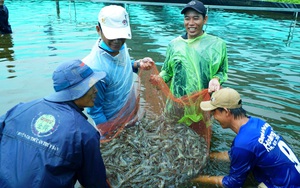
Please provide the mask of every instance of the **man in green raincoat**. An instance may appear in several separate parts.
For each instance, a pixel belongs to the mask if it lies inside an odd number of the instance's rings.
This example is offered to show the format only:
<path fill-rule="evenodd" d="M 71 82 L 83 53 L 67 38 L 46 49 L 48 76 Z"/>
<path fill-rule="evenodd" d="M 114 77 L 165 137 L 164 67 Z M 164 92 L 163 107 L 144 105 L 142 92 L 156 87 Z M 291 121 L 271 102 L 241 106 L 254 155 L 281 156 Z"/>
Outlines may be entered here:
<path fill-rule="evenodd" d="M 172 40 L 168 46 L 165 59 L 164 64 L 159 75 L 151 75 L 150 82 L 153 84 L 157 84 L 162 78 L 164 82 L 170 83 L 170 89 L 173 95 L 178 98 L 206 89 L 210 92 L 216 91 L 220 89 L 220 85 L 227 80 L 228 62 L 226 44 L 221 38 L 208 34 L 203 30 L 203 26 L 207 23 L 208 17 L 206 14 L 206 9 L 202 2 L 195 0 L 193 0 L 185 6 L 181 12 L 184 16 L 184 24 L 186 32 L 185 34 Z M 198 122 L 202 119 L 202 115 L 196 112 L 195 107 L 185 107 L 184 116 L 178 121 L 190 125 L 194 122 Z"/>

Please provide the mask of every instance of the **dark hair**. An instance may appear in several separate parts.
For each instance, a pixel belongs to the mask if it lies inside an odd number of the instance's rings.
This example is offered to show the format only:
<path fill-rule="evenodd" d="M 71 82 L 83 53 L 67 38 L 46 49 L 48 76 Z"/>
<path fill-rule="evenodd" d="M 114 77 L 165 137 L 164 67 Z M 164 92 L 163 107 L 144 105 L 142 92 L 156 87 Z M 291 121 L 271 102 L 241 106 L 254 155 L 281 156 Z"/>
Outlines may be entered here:
<path fill-rule="evenodd" d="M 200 16 L 201 14 L 204 20 L 205 18 L 206 14 L 204 14 L 200 13 Z"/>
<path fill-rule="evenodd" d="M 242 107 L 238 108 L 232 109 L 227 109 L 229 110 L 232 115 L 233 113 L 234 119 L 243 118 L 241 117 L 246 117 L 247 115 L 246 109 L 245 111 Z M 221 112 L 225 110 L 224 108 L 217 108 L 216 110 L 222 111 Z"/>

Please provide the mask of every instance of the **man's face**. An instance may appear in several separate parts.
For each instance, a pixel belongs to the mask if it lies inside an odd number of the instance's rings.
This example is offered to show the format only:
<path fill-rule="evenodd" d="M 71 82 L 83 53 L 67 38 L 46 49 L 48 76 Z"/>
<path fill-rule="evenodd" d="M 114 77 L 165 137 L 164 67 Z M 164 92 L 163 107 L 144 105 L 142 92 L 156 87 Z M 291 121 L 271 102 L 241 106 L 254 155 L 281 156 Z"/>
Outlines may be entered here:
<path fill-rule="evenodd" d="M 107 45 L 108 46 L 113 50 L 115 51 L 119 51 L 123 45 L 125 43 L 126 39 L 115 39 L 111 40 L 102 38 L 102 39 Z"/>
<path fill-rule="evenodd" d="M 101 38 L 109 48 L 115 51 L 119 51 L 125 42 L 126 40 L 125 38 L 121 38 L 110 40 L 105 37 L 104 33 L 100 30 L 99 26 L 98 25 L 97 32 L 100 34 Z"/>
<path fill-rule="evenodd" d="M 188 37 L 188 39 L 192 39 L 197 37 L 203 34 L 203 25 L 206 24 L 207 20 L 207 16 L 203 17 L 203 15 L 192 9 L 188 9 L 184 15 L 184 24 Z"/>
<path fill-rule="evenodd" d="M 95 86 L 94 86 L 90 88 L 87 93 L 80 98 L 75 100 L 76 101 L 74 101 L 77 106 L 81 108 L 88 107 L 92 107 L 94 106 L 94 102 L 96 97 L 97 90 Z"/>
<path fill-rule="evenodd" d="M 4 0 L 0 0 L 0 5 L 3 5 L 4 4 Z"/>
<path fill-rule="evenodd" d="M 221 110 L 217 108 L 217 109 L 211 111 L 211 114 L 216 121 L 220 124 L 223 129 L 229 128 L 230 123 L 229 120 L 228 116 L 230 112 L 229 113 L 228 109 L 224 108 Z"/>

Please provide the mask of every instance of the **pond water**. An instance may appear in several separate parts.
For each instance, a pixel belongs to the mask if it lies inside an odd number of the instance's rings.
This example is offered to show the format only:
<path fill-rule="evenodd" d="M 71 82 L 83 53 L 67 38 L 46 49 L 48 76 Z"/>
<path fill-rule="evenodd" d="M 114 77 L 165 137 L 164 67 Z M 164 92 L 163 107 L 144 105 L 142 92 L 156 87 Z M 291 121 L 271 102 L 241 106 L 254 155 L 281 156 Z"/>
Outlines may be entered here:
<path fill-rule="evenodd" d="M 209 22 L 205 28 L 206 32 L 223 38 L 227 43 L 229 63 L 229 80 L 222 86 L 236 88 L 241 94 L 244 102 L 244 106 L 250 115 L 260 117 L 268 121 L 278 133 L 282 135 L 292 147 L 298 157 L 300 157 L 300 114 L 300 70 L 299 66 L 300 60 L 300 34 L 299 19 L 295 21 L 295 15 L 277 12 L 234 11 L 217 9 L 209 9 Z M 0 35 L 0 114 L 4 114 L 7 110 L 19 102 L 23 102 L 42 97 L 53 91 L 51 76 L 53 71 L 59 63 L 67 60 L 81 58 L 87 55 L 98 36 L 95 30 L 98 12 L 106 3 L 87 1 L 48 1 L 44 0 L 34 1 L 6 0 L 5 3 L 10 12 L 9 20 L 14 33 L 10 35 Z M 152 57 L 160 66 L 163 62 L 167 45 L 171 40 L 184 32 L 183 18 L 180 12 L 183 6 L 162 6 L 131 4 L 127 2 L 126 7 L 130 17 L 133 39 L 126 41 L 131 50 L 131 56 L 137 59 L 146 56 Z M 213 132 L 211 150 L 216 151 L 228 150 L 235 135 L 231 130 L 223 130 L 219 125 L 213 124 Z M 227 174 L 228 164 L 215 164 L 211 163 L 204 169 L 205 173 L 213 175 Z M 187 186 L 197 186 L 188 183 Z"/>

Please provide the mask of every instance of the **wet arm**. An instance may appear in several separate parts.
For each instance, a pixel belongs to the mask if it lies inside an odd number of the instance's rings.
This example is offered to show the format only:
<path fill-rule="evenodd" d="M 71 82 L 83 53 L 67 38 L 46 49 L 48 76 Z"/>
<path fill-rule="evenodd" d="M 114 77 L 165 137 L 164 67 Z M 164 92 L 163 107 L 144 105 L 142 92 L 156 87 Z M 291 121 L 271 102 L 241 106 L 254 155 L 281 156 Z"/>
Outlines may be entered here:
<path fill-rule="evenodd" d="M 222 182 L 223 178 L 223 176 L 208 176 L 202 175 L 204 176 L 199 176 L 193 179 L 192 178 L 192 182 L 198 183 L 202 183 L 207 184 L 216 185 L 223 186 Z"/>
<path fill-rule="evenodd" d="M 227 151 L 222 151 L 224 152 L 213 152 L 209 154 L 211 155 L 209 155 L 211 159 L 214 159 L 222 161 L 230 161 L 229 156 Z"/>

